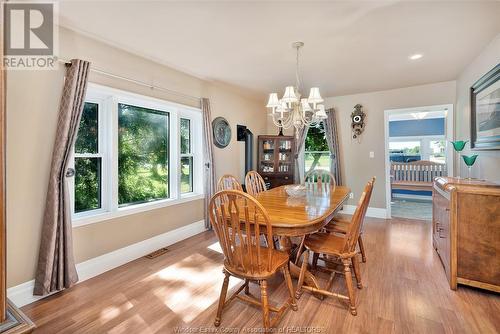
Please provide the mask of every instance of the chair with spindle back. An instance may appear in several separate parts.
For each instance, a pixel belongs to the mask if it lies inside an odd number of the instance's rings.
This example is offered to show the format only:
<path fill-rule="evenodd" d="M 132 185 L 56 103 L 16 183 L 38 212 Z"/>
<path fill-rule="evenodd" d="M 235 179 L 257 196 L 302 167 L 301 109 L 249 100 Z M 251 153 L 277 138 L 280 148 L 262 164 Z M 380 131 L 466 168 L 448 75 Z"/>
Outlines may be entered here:
<path fill-rule="evenodd" d="M 217 191 L 228 190 L 236 190 L 243 191 L 241 184 L 238 181 L 235 177 L 229 174 L 226 174 L 219 178 L 217 185 Z M 267 240 L 265 235 L 263 235 L 263 242 L 267 244 Z"/>
<path fill-rule="evenodd" d="M 352 266 L 357 282 L 357 288 L 362 288 L 359 266 L 359 261 L 357 257 L 356 245 L 365 215 L 367 210 L 373 187 L 373 182 L 369 181 L 365 187 L 364 191 L 361 196 L 348 229 L 345 234 L 340 235 L 324 232 L 319 232 L 306 237 L 304 245 L 306 249 L 302 263 L 297 289 L 296 297 L 301 298 L 302 290 L 306 290 L 328 296 L 338 297 L 349 301 L 350 311 L 352 315 L 357 315 L 356 306 L 351 271 Z M 338 271 L 329 266 L 321 267 L 322 271 L 330 272 L 330 277 L 325 289 L 318 289 L 303 285 L 309 259 L 309 252 L 326 255 L 321 259 L 327 263 L 335 264 L 332 258 L 340 259 L 343 266 L 343 271 Z M 336 273 L 343 273 L 345 277 L 348 294 L 347 296 L 331 292 L 331 290 Z"/>
<path fill-rule="evenodd" d="M 260 174 L 255 171 L 249 171 L 246 175 L 245 180 L 245 184 L 247 193 L 251 194 L 249 195 L 255 196 L 259 193 L 267 190 L 264 179 L 262 178 Z"/>
<path fill-rule="evenodd" d="M 234 176 L 229 174 L 226 174 L 219 178 L 217 185 L 217 191 L 226 190 L 237 190 L 242 191 L 242 186 Z"/>
<path fill-rule="evenodd" d="M 258 172 L 254 171 L 250 171 L 246 174 L 245 181 L 246 192 L 255 197 L 258 193 L 262 192 L 267 190 L 264 179 L 262 178 Z M 277 237 L 273 239 L 276 248 L 278 248 L 279 242 L 279 237 Z M 269 239 L 265 238 L 264 237 L 264 242 L 267 243 Z"/>
<path fill-rule="evenodd" d="M 329 187 L 336 187 L 336 182 L 335 178 L 332 173 L 328 171 L 320 169 L 314 169 L 316 170 L 311 170 L 305 175 L 304 180 L 304 184 L 306 188 L 315 191 L 329 191 L 332 189 Z M 302 239 L 296 254 L 295 263 L 298 264 L 299 259 L 304 246 L 305 236 Z M 316 266 L 318 254 L 313 254 L 313 262 L 314 266 Z"/>
<path fill-rule="evenodd" d="M 349 218 L 343 215 L 336 215 L 332 220 L 325 228 L 328 232 L 345 234 L 348 229 L 349 225 L 351 222 Z M 366 263 L 366 252 L 364 247 L 363 236 L 363 226 L 358 237 L 358 244 L 363 263 Z M 374 185 L 376 179 L 374 176 L 371 181 Z"/>
<path fill-rule="evenodd" d="M 332 173 L 328 171 L 319 169 L 309 171 L 305 176 L 304 181 L 306 187 L 311 187 L 316 186 L 319 190 L 328 185 L 336 187 L 336 182 L 335 178 Z"/>
<path fill-rule="evenodd" d="M 275 249 L 272 242 L 263 247 L 260 242 L 260 234 L 265 234 L 269 240 L 273 239 L 272 226 L 267 213 L 263 206 L 250 195 L 236 190 L 227 190 L 216 193 L 211 199 L 209 209 L 210 220 L 220 243 L 224 256 L 224 271 L 225 276 L 220 296 L 216 318 L 214 324 L 219 327 L 223 310 L 233 299 L 237 298 L 245 302 L 262 307 L 264 328 L 273 327 L 281 318 L 290 305 L 293 310 L 297 310 L 292 282 L 288 266 L 289 260 L 289 255 L 282 251 Z M 283 273 L 289 294 L 288 300 L 280 307 L 274 307 L 269 305 L 267 290 L 267 281 L 279 270 Z M 229 279 L 230 275 L 246 281 L 226 300 Z M 261 299 L 259 300 L 251 296 L 248 289 L 249 281 L 255 281 L 260 285 Z M 273 320 L 270 319 L 270 312 L 278 313 Z M 245 295 L 239 294 L 245 289 Z"/>

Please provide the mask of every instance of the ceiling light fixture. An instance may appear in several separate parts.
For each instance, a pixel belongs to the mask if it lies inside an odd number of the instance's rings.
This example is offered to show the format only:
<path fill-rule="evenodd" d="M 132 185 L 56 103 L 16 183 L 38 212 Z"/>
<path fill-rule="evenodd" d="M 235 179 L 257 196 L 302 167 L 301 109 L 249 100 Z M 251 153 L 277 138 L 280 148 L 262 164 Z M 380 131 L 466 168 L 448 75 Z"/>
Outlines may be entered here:
<path fill-rule="evenodd" d="M 327 118 L 324 105 L 322 104 L 323 100 L 318 87 L 312 87 L 308 98 L 301 98 L 300 87 L 299 62 L 299 49 L 304 46 L 304 42 L 295 42 L 291 46 L 296 49 L 296 82 L 295 86 L 286 86 L 284 94 L 280 100 L 277 93 L 271 93 L 266 107 L 271 109 L 273 122 L 277 127 L 287 129 L 293 126 L 298 130 L 308 126 L 314 126 L 320 123 L 322 120 Z"/>
<path fill-rule="evenodd" d="M 424 56 L 421 54 L 416 54 L 409 56 L 409 59 L 412 60 L 416 60 L 421 58 Z"/>

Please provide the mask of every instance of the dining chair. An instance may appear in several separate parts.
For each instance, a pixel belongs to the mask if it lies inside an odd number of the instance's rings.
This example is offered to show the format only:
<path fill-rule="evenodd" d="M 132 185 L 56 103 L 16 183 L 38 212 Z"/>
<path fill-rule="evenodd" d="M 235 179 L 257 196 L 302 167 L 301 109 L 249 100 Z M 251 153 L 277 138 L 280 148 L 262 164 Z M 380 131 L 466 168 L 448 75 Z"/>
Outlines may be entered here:
<path fill-rule="evenodd" d="M 336 182 L 335 178 L 332 173 L 328 171 L 320 169 L 310 170 L 305 176 L 304 181 L 306 187 L 310 187 L 315 186 L 319 189 L 328 189 L 325 185 L 336 186 Z"/>
<path fill-rule="evenodd" d="M 322 191 L 330 191 L 330 186 L 336 187 L 336 182 L 335 178 L 331 172 L 325 170 L 319 169 L 314 169 L 307 172 L 304 178 L 304 184 L 307 189 Z M 298 264 L 302 251 L 304 248 L 305 236 L 303 236 L 297 250 L 295 260 L 295 264 Z M 318 254 L 313 254 L 313 259 L 314 267 L 316 266 Z"/>
<path fill-rule="evenodd" d="M 297 307 L 291 278 L 288 265 L 289 261 L 289 255 L 282 251 L 275 249 L 273 243 L 269 243 L 264 247 L 260 242 L 260 235 L 265 234 L 269 241 L 273 239 L 273 231 L 268 214 L 262 205 L 250 195 L 237 190 L 227 190 L 216 193 L 211 199 L 209 209 L 210 221 L 219 240 L 224 256 L 224 267 L 223 272 L 225 276 L 219 300 L 216 318 L 214 323 L 215 327 L 220 325 L 223 310 L 233 299 L 237 298 L 252 305 L 262 307 L 263 325 L 267 329 L 276 325 L 289 307 L 296 311 Z M 283 273 L 288 290 L 289 297 L 285 303 L 279 307 L 270 306 L 267 288 L 269 279 L 279 271 Z M 229 280 L 230 275 L 246 281 L 226 300 Z M 258 283 L 260 287 L 261 296 L 258 300 L 250 294 L 248 286 L 250 281 Z M 275 312 L 276 316 L 271 321 L 270 312 Z M 240 294 L 244 289 L 245 295 Z"/>
<path fill-rule="evenodd" d="M 254 171 L 250 171 L 246 174 L 245 181 L 246 192 L 255 197 L 258 193 L 262 192 L 267 190 L 264 179 L 261 176 L 258 172 Z M 276 249 L 279 247 L 279 237 L 276 237 L 272 239 Z M 265 237 L 264 239 L 264 243 L 267 243 L 267 239 Z"/>
<path fill-rule="evenodd" d="M 251 194 L 249 195 L 255 196 L 259 193 L 267 190 L 264 179 L 262 178 L 260 174 L 255 171 L 249 171 L 246 175 L 245 180 L 245 184 L 247 193 Z"/>
<path fill-rule="evenodd" d="M 242 191 L 242 186 L 234 176 L 229 174 L 226 174 L 219 178 L 217 185 L 217 191 L 226 190 L 237 190 Z"/>
<path fill-rule="evenodd" d="M 351 266 L 357 281 L 357 286 L 360 290 L 362 287 L 359 265 L 356 249 L 356 245 L 369 202 L 373 186 L 372 180 L 367 183 L 364 189 L 352 218 L 350 225 L 345 234 L 338 235 L 333 233 L 324 232 L 320 232 L 306 236 L 304 244 L 305 249 L 297 287 L 296 298 L 300 298 L 301 294 L 305 290 L 326 296 L 330 296 L 337 297 L 344 300 L 348 300 L 350 311 L 352 315 L 357 315 L 356 305 L 351 272 Z M 325 289 L 316 289 L 303 284 L 309 260 L 309 256 L 310 252 L 325 255 L 320 259 L 331 266 L 321 267 L 322 271 L 328 272 L 330 276 Z M 334 278 L 337 273 L 343 273 L 345 278 L 348 294 L 347 296 L 330 291 L 333 285 Z M 340 260 L 343 267 L 342 271 L 334 269 L 336 264 L 335 259 Z"/>
<path fill-rule="evenodd" d="M 347 231 L 351 222 L 348 216 L 342 215 L 335 215 L 331 221 L 325 226 L 326 231 L 333 233 L 338 233 L 345 234 Z M 358 240 L 358 244 L 363 263 L 366 263 L 366 252 L 364 246 L 363 238 L 364 226 L 364 222 L 363 220 L 361 229 Z M 374 184 L 377 177 L 373 177 L 370 181 Z"/>

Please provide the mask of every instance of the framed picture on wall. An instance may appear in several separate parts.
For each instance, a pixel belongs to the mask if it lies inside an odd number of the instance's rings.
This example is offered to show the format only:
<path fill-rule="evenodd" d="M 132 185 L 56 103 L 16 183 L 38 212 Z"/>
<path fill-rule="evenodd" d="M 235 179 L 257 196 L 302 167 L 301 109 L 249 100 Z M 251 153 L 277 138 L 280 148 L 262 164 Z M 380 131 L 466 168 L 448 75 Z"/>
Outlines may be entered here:
<path fill-rule="evenodd" d="M 478 80 L 471 88 L 471 148 L 475 149 L 492 150 L 500 150 L 500 64 L 497 64 L 494 68 Z"/>

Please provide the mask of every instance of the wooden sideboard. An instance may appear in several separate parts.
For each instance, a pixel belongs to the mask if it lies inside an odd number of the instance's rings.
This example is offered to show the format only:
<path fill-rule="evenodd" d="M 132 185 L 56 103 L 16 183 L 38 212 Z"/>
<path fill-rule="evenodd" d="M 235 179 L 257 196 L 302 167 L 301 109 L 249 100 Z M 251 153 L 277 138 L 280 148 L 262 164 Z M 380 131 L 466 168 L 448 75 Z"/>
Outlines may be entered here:
<path fill-rule="evenodd" d="M 437 177 L 433 183 L 433 244 L 443 264 L 451 289 L 455 290 L 458 284 L 468 285 L 493 291 L 500 292 L 500 185 L 480 180 L 470 180 L 447 177 Z"/>
<path fill-rule="evenodd" d="M 295 161 L 295 138 L 292 136 L 284 136 L 262 135 L 258 137 L 258 173 L 262 176 L 265 181 L 266 185 L 269 189 L 283 185 L 293 184 Z"/>

